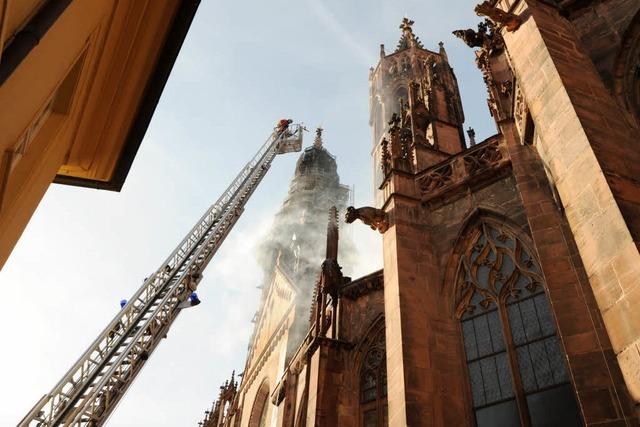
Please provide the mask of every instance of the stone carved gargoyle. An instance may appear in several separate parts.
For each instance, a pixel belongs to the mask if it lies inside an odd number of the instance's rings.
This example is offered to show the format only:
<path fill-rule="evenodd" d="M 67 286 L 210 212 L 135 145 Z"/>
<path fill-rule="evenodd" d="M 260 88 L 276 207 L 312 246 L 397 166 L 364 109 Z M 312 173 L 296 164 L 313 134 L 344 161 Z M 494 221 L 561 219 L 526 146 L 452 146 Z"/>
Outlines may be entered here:
<path fill-rule="evenodd" d="M 478 47 L 488 52 L 502 49 L 504 45 L 503 39 L 499 31 L 497 31 L 496 26 L 493 22 L 486 18 L 483 22 L 478 23 L 477 30 L 470 29 L 453 31 L 454 35 L 462 40 L 467 45 L 472 48 Z"/>
<path fill-rule="evenodd" d="M 487 0 L 478 5 L 474 9 L 477 15 L 487 17 L 497 25 L 505 28 L 509 32 L 516 31 L 522 23 L 522 19 L 517 15 L 502 10 L 493 5 L 491 1 Z"/>
<path fill-rule="evenodd" d="M 352 206 L 347 207 L 345 219 L 346 223 L 352 223 L 359 218 L 364 224 L 369 225 L 372 230 L 377 230 L 382 234 L 388 231 L 389 225 L 386 213 L 382 210 L 371 207 L 362 207 L 357 209 Z"/>
<path fill-rule="evenodd" d="M 456 30 L 452 32 L 455 36 L 463 40 L 465 44 L 472 48 L 477 47 L 483 47 L 485 42 L 486 32 L 484 34 L 480 31 L 477 32 L 472 29 L 467 29 L 465 30 Z"/>

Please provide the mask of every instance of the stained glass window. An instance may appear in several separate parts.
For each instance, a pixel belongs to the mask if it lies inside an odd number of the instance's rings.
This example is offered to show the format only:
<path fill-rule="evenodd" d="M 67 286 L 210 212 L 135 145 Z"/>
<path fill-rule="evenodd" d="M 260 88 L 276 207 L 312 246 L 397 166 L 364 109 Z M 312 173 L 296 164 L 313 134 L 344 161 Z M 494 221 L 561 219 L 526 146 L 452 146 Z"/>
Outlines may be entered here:
<path fill-rule="evenodd" d="M 361 425 L 365 427 L 381 427 L 387 425 L 387 399 L 386 401 L 387 389 L 385 339 L 384 330 L 380 330 L 376 335 L 369 346 L 362 360 L 360 371 L 360 394 L 361 416 Z"/>
<path fill-rule="evenodd" d="M 474 409 L 478 426 L 511 426 L 521 424 L 523 419 L 534 426 L 549 425 L 550 419 L 567 426 L 582 425 L 566 370 L 564 355 L 557 336 L 553 317 L 544 289 L 544 280 L 537 261 L 519 237 L 509 229 L 492 222 L 486 221 L 481 223 L 469 234 L 466 249 L 461 258 L 458 273 L 456 314 L 460 320 Z M 556 408 L 554 415 L 544 408 L 550 405 Z M 508 342 L 504 337 L 512 337 Z"/>

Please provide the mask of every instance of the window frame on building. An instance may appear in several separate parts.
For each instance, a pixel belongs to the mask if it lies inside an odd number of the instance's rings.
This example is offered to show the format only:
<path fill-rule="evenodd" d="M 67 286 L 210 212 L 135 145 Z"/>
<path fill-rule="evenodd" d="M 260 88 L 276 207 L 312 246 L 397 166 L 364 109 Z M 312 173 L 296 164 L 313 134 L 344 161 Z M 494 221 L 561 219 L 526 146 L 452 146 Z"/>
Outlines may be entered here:
<path fill-rule="evenodd" d="M 386 362 L 385 331 L 383 327 L 371 333 L 373 337 L 367 347 L 359 363 L 358 378 L 359 425 L 363 427 L 380 427 L 388 425 L 387 414 L 387 375 Z M 365 381 L 370 378 L 373 382 Z"/>
<path fill-rule="evenodd" d="M 505 224 L 483 217 L 469 228 L 461 243 L 460 258 L 457 263 L 455 313 L 459 323 L 473 415 L 478 426 L 489 425 L 513 425 L 514 421 L 526 426 L 539 425 L 550 417 L 562 416 L 578 425 L 582 424 L 566 362 L 566 357 L 561 345 L 547 293 L 545 281 L 536 256 L 525 236 Z M 566 403 L 566 410 L 560 413 L 540 412 L 540 401 L 547 403 L 555 401 Z"/>

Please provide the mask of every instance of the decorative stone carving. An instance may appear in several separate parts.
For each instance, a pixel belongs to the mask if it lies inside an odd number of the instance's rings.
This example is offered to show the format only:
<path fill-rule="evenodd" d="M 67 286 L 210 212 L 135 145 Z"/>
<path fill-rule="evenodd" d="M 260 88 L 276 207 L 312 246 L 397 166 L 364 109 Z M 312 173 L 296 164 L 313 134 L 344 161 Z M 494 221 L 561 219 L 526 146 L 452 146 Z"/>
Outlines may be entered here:
<path fill-rule="evenodd" d="M 510 116 L 511 112 L 513 89 L 512 77 L 510 78 L 503 73 L 505 59 L 504 56 L 504 41 L 495 24 L 485 18 L 485 21 L 478 24 L 477 32 L 471 29 L 454 31 L 454 35 L 462 39 L 465 43 L 471 47 L 481 47 L 476 52 L 476 63 L 481 72 L 488 91 L 488 105 L 491 115 L 497 120 L 502 120 Z M 498 77 L 494 76 L 494 71 L 491 67 L 498 63 L 497 69 Z"/>
<path fill-rule="evenodd" d="M 389 150 L 389 143 L 387 139 L 383 138 L 381 142 L 381 166 L 384 176 L 385 176 L 390 172 L 391 168 L 391 156 Z"/>
<path fill-rule="evenodd" d="M 393 113 L 391 118 L 389 122 L 388 123 L 390 128 L 399 127 L 400 125 L 401 120 L 397 113 Z"/>
<path fill-rule="evenodd" d="M 418 184 L 421 194 L 432 193 L 447 186 L 452 181 L 453 171 L 452 163 L 447 163 L 447 164 L 429 171 L 418 179 Z"/>
<path fill-rule="evenodd" d="M 406 163 L 404 169 L 409 171 L 409 164 L 412 159 L 412 152 L 410 147 L 412 142 L 412 134 L 410 124 L 407 126 L 403 126 L 400 130 L 400 159 Z"/>
<path fill-rule="evenodd" d="M 495 164 L 502 159 L 502 155 L 497 145 L 489 144 L 471 152 L 463 157 L 466 170 L 468 174 L 474 174 L 490 168 Z"/>
<path fill-rule="evenodd" d="M 391 164 L 393 168 L 409 172 L 411 168 L 412 153 L 411 152 L 411 142 L 412 136 L 410 127 L 407 126 L 406 120 L 403 119 L 401 115 L 393 113 L 390 121 L 389 122 L 389 129 Z M 401 102 L 401 109 L 406 113 L 403 102 Z"/>
<path fill-rule="evenodd" d="M 522 23 L 522 19 L 517 15 L 502 10 L 493 5 L 490 1 L 487 0 L 478 5 L 474 9 L 477 15 L 481 16 L 485 16 L 492 20 L 496 24 L 504 28 L 510 32 L 516 31 Z"/>
<path fill-rule="evenodd" d="M 411 127 L 415 143 L 427 143 L 427 139 L 426 135 L 427 129 L 430 123 L 430 114 L 420 94 L 420 85 L 414 81 L 409 84 L 409 102 L 410 108 L 405 119 Z"/>
<path fill-rule="evenodd" d="M 284 400 L 286 394 L 287 382 L 287 378 L 285 377 L 277 386 L 276 390 L 273 392 L 272 397 L 272 404 L 279 407 L 280 403 Z"/>
<path fill-rule="evenodd" d="M 480 33 L 479 31 L 477 32 L 472 29 L 466 29 L 464 30 L 456 30 L 452 32 L 455 36 L 459 38 L 466 44 L 471 48 L 478 47 L 482 48 L 485 42 L 486 34 Z"/>
<path fill-rule="evenodd" d="M 379 272 L 360 279 L 354 282 L 347 283 L 340 291 L 341 295 L 349 299 L 354 300 L 373 292 L 384 289 L 383 273 Z"/>
<path fill-rule="evenodd" d="M 527 130 L 528 122 L 527 124 L 528 108 L 524 99 L 523 93 L 519 85 L 516 86 L 513 111 L 515 124 L 522 141 L 524 143 L 526 138 L 525 137 Z"/>
<path fill-rule="evenodd" d="M 422 44 L 418 37 L 415 36 L 412 30 L 412 26 L 415 22 L 405 17 L 399 27 L 402 31 L 403 35 L 399 41 L 395 53 L 412 47 L 424 48 Z"/>
<path fill-rule="evenodd" d="M 356 220 L 359 219 L 373 230 L 377 230 L 382 234 L 388 230 L 389 224 L 386 213 L 382 210 L 371 207 L 363 207 L 355 209 L 353 206 L 347 207 L 345 219 L 346 223 L 352 223 Z"/>
<path fill-rule="evenodd" d="M 513 82 L 508 80 L 504 80 L 506 81 L 501 81 L 499 87 L 500 92 L 503 96 L 510 97 L 513 93 Z"/>
<path fill-rule="evenodd" d="M 483 22 L 478 23 L 477 30 L 470 29 L 462 30 L 456 30 L 452 32 L 455 36 L 459 38 L 471 48 L 478 47 L 488 51 L 502 48 L 504 44 L 502 37 L 496 29 L 495 25 L 490 21 L 485 19 Z"/>
<path fill-rule="evenodd" d="M 543 278 L 534 256 L 527 249 L 518 236 L 509 229 L 493 223 L 481 222 L 478 227 L 480 233 L 476 233 L 476 239 L 468 243 L 467 250 L 462 257 L 460 264 L 459 282 L 456 291 L 457 298 L 456 317 L 461 318 L 465 316 L 492 309 L 507 301 L 512 302 L 526 296 L 541 292 L 543 288 Z M 489 274 L 482 274 L 489 269 Z"/>
<path fill-rule="evenodd" d="M 473 146 L 459 154 L 450 158 L 445 162 L 423 171 L 416 177 L 416 182 L 423 201 L 437 202 L 443 195 L 447 198 L 455 197 L 463 192 L 454 190 L 455 188 L 462 187 L 469 184 L 478 185 L 478 179 L 483 180 L 492 175 L 498 175 L 504 172 L 509 164 L 509 159 L 504 157 L 499 147 L 499 139 L 492 139 Z"/>

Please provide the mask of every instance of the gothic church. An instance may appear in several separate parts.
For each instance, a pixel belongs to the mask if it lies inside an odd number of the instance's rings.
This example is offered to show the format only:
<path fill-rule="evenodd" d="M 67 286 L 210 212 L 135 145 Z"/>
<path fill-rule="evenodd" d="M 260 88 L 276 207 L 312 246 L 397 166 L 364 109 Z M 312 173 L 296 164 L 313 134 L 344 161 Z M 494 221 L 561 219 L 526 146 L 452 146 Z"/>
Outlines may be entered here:
<path fill-rule="evenodd" d="M 488 105 L 499 132 L 483 141 L 465 143 L 464 116 L 457 83 L 443 45 L 429 51 L 413 33 L 411 20 L 403 19 L 398 47 L 390 53 L 381 45 L 379 62 L 369 75 L 375 200 L 372 207 L 347 208 L 347 222 L 361 221 L 382 234 L 384 269 L 360 278 L 344 277 L 340 264 L 346 263 L 338 228 L 346 207 L 347 190 L 339 183 L 335 160 L 323 146 L 321 132 L 299 160 L 288 196 L 264 250 L 266 282 L 242 378 L 228 380 L 201 425 L 208 427 L 415 426 L 618 426 L 639 424 L 640 380 L 640 152 L 637 139 L 640 120 L 640 3 L 636 0 L 491 0 L 474 8 L 483 21 L 477 27 L 453 32 L 472 49 L 488 90 Z M 293 220 L 296 236 L 281 231 Z"/>

